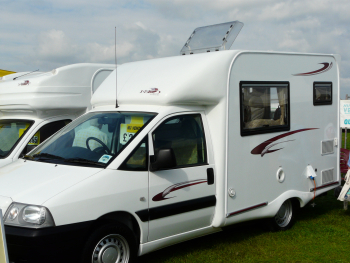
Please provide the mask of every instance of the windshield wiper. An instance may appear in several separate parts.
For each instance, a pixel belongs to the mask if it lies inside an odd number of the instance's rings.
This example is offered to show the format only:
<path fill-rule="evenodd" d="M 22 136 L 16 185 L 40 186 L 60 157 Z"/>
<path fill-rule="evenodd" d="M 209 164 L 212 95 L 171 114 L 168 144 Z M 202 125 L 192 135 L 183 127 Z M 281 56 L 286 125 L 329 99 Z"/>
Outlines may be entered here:
<path fill-rule="evenodd" d="M 30 160 L 34 159 L 34 157 L 29 155 L 25 155 L 22 157 L 20 158 L 27 159 L 32 159 Z"/>
<path fill-rule="evenodd" d="M 91 164 L 101 166 L 106 166 L 106 164 L 97 162 L 82 158 L 67 158 L 69 159 L 65 159 L 64 162 L 81 163 L 87 164 Z"/>
<path fill-rule="evenodd" d="M 36 154 L 31 157 L 34 158 L 39 158 L 43 157 L 49 159 L 62 159 L 60 160 L 66 159 L 60 156 L 55 155 L 47 153 L 39 153 L 41 154 Z"/>

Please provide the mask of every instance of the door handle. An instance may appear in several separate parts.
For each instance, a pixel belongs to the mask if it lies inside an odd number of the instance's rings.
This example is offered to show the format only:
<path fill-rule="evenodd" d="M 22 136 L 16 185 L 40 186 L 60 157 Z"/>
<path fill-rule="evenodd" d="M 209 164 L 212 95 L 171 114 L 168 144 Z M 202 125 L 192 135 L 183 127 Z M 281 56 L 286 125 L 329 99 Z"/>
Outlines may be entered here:
<path fill-rule="evenodd" d="M 212 168 L 208 168 L 207 171 L 207 181 L 208 185 L 210 185 L 214 184 L 214 169 Z"/>

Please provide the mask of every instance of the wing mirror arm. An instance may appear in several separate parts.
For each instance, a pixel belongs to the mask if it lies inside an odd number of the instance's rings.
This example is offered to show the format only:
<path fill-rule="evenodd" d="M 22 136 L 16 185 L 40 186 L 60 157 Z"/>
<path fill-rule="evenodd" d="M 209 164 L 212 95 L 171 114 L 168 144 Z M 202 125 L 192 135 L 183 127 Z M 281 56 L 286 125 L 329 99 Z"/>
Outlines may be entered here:
<path fill-rule="evenodd" d="M 175 155 L 173 149 L 169 148 L 171 149 L 161 149 L 156 153 L 152 156 L 150 156 L 150 171 L 154 172 L 154 171 L 170 169 L 176 167 L 176 160 Z"/>

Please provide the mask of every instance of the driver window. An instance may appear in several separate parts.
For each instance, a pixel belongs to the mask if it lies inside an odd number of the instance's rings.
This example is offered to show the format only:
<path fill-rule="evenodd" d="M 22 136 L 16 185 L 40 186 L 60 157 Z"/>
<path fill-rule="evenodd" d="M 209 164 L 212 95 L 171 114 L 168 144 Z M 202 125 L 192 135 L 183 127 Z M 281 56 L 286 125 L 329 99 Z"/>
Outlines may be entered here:
<path fill-rule="evenodd" d="M 182 115 L 170 118 L 161 124 L 153 133 L 154 149 L 156 154 L 161 149 L 173 149 L 176 159 L 177 167 L 191 166 L 207 164 L 206 147 L 203 127 L 200 114 L 193 114 L 189 115 Z"/>

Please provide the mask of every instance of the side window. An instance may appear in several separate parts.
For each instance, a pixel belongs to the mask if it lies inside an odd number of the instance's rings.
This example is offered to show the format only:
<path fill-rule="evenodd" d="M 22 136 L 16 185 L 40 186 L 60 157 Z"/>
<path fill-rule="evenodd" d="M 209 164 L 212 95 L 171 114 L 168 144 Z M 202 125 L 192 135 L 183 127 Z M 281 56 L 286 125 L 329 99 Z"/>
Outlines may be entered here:
<path fill-rule="evenodd" d="M 61 121 L 57 121 L 50 123 L 49 123 L 40 128 L 30 140 L 27 145 L 23 152 L 24 155 L 33 149 L 42 142 L 44 141 L 59 130 L 63 128 L 66 125 L 72 121 L 70 120 L 59 120 Z"/>
<path fill-rule="evenodd" d="M 332 103 L 332 82 L 314 82 L 313 87 L 313 104 L 314 106 L 325 105 L 331 105 Z"/>
<path fill-rule="evenodd" d="M 290 129 L 290 120 L 289 86 L 289 82 L 241 82 L 240 87 L 241 122 L 241 136 L 243 136 L 280 131 L 285 131 Z"/>
<path fill-rule="evenodd" d="M 154 143 L 154 150 L 156 154 L 161 149 L 173 149 L 176 159 L 177 167 L 191 166 L 207 164 L 207 160 L 205 139 L 201 116 L 200 114 L 192 114 L 190 115 L 183 115 L 170 118 L 165 121 L 154 131 L 152 135 Z"/>
<path fill-rule="evenodd" d="M 147 171 L 148 169 L 148 141 L 146 136 L 138 146 L 122 164 L 119 168 L 119 170 L 134 171 Z"/>

